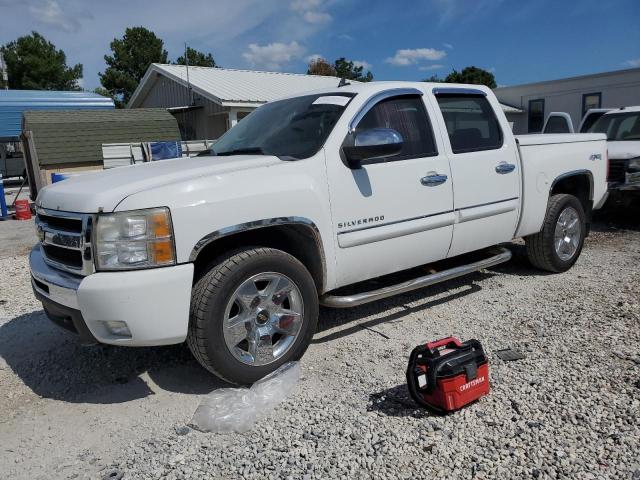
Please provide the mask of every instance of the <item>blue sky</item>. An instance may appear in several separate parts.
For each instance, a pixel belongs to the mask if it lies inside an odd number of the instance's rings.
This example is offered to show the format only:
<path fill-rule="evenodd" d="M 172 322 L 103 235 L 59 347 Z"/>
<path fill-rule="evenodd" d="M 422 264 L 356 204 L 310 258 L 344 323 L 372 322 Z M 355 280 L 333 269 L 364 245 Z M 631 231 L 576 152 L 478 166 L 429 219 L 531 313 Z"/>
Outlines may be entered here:
<path fill-rule="evenodd" d="M 501 86 L 640 66 L 640 0 L 413 0 L 380 1 L 366 0 L 159 0 L 152 1 L 130 0 L 0 0 L 0 44 L 36 29 L 66 52 L 69 64 L 84 64 L 84 87 L 90 89 L 99 85 L 98 73 L 105 68 L 103 56 L 109 52 L 109 43 L 115 37 L 120 37 L 127 26 L 141 25 L 151 29 L 164 40 L 172 60 L 179 56 L 186 42 L 192 47 L 212 53 L 219 64 L 225 67 L 304 72 L 309 58 L 319 55 L 332 61 L 341 56 L 360 62 L 379 80 L 420 80 L 434 74 L 444 76 L 454 68 L 474 65 L 491 70 Z"/>

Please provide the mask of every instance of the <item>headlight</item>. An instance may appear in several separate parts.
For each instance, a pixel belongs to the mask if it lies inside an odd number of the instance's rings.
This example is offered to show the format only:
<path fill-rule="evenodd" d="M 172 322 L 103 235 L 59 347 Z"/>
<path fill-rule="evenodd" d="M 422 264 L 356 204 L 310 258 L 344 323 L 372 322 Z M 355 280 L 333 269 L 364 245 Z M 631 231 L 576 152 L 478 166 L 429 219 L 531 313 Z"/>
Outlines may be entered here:
<path fill-rule="evenodd" d="M 640 157 L 636 157 L 631 159 L 630 158 L 628 165 L 628 169 L 632 172 L 640 172 Z"/>
<path fill-rule="evenodd" d="M 98 215 L 95 230 L 95 252 L 97 270 L 112 270 L 135 269 L 172 265 L 176 263 L 173 233 L 169 208 L 156 208 Z"/>

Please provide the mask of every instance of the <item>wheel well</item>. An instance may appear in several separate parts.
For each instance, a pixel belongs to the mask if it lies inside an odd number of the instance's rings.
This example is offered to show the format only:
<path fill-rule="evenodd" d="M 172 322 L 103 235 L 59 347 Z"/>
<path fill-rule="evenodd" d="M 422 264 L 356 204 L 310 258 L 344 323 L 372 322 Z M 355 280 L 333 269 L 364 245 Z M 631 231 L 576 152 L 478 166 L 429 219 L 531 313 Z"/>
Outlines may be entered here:
<path fill-rule="evenodd" d="M 559 194 L 569 194 L 575 196 L 581 203 L 587 219 L 587 227 L 590 224 L 593 204 L 593 183 L 592 178 L 589 172 L 576 172 L 559 178 L 555 180 L 550 191 L 550 195 Z"/>
<path fill-rule="evenodd" d="M 325 270 L 324 254 L 317 233 L 312 226 L 300 224 L 286 224 L 252 229 L 224 236 L 216 239 L 207 244 L 199 251 L 195 260 L 194 282 L 206 272 L 211 263 L 229 251 L 244 247 L 266 247 L 281 250 L 291 255 L 300 261 L 310 273 L 319 293 L 323 293 Z"/>

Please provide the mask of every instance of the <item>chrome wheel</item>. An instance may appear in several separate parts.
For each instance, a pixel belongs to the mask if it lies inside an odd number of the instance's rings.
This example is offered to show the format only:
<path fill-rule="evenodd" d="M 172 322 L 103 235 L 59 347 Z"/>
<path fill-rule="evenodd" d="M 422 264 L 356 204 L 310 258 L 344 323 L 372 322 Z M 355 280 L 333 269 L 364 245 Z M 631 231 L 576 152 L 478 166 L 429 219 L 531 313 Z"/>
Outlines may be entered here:
<path fill-rule="evenodd" d="M 234 357 L 243 363 L 254 366 L 266 365 L 278 360 L 293 346 L 302 326 L 304 311 L 304 303 L 300 291 L 293 281 L 283 274 L 270 272 L 255 275 L 243 282 L 232 295 L 226 307 L 223 326 L 225 343 Z"/>
<path fill-rule="evenodd" d="M 560 214 L 557 221 L 555 229 L 554 242 L 555 252 L 562 261 L 569 261 L 576 253 L 579 246 L 582 233 L 582 229 L 578 212 L 572 207 L 566 207 Z"/>

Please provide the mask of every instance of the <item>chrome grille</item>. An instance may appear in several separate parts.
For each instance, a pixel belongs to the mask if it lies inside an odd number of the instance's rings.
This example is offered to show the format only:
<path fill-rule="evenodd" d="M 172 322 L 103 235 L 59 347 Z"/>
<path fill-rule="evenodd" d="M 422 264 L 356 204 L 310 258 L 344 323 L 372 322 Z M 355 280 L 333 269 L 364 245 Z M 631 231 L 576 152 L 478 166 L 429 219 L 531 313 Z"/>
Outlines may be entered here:
<path fill-rule="evenodd" d="M 75 274 L 85 276 L 94 272 L 94 268 L 91 238 L 91 233 L 94 220 L 92 215 L 79 213 L 62 212 L 38 208 L 36 214 L 36 225 L 44 254 L 44 261 L 51 266 Z"/>

